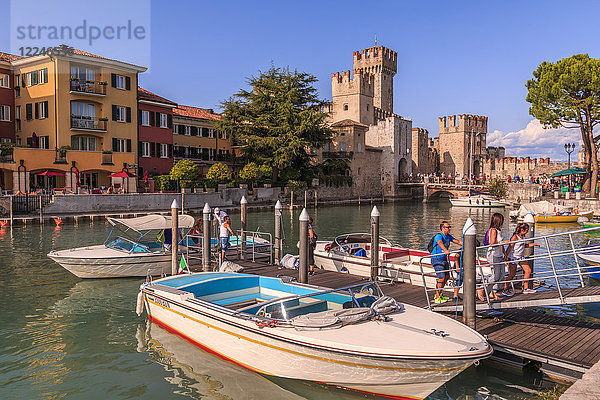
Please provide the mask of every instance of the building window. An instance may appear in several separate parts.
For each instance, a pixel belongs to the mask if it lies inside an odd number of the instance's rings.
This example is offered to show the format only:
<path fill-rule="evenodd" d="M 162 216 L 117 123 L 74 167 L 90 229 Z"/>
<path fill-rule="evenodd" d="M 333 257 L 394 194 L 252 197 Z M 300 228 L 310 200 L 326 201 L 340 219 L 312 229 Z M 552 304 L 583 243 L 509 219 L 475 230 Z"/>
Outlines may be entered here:
<path fill-rule="evenodd" d="M 348 104 L 344 104 L 343 107 L 344 111 L 348 111 L 349 107 L 348 109 Z"/>
<path fill-rule="evenodd" d="M 39 84 L 43 84 L 48 82 L 48 70 L 49 69 L 45 68 L 38 71 L 39 77 Z"/>
<path fill-rule="evenodd" d="M 15 114 L 16 130 L 17 132 L 21 131 L 21 106 L 16 106 L 15 109 Z"/>
<path fill-rule="evenodd" d="M 71 140 L 72 142 L 71 146 L 72 146 L 74 150 L 85 151 L 96 151 L 96 138 L 92 136 L 73 136 Z"/>
<path fill-rule="evenodd" d="M 179 124 L 173 124 L 173 133 L 174 135 L 178 134 L 178 132 Z"/>
<path fill-rule="evenodd" d="M 167 114 L 160 113 L 159 115 L 160 125 L 161 128 L 166 128 L 168 127 L 167 122 Z"/>
<path fill-rule="evenodd" d="M 346 143 L 344 142 L 340 142 L 339 145 L 340 151 L 346 151 Z"/>
<path fill-rule="evenodd" d="M 119 89 L 125 89 L 125 77 L 120 75 L 116 75 L 115 82 L 115 87 Z"/>
<path fill-rule="evenodd" d="M 38 137 L 39 143 L 39 148 L 44 149 L 48 149 L 50 148 L 49 143 L 49 136 L 40 136 Z"/>
<path fill-rule="evenodd" d="M 148 142 L 142 142 L 141 145 L 141 156 L 144 157 L 150 157 L 150 143 Z"/>
<path fill-rule="evenodd" d="M 164 143 L 160 143 L 160 157 L 163 158 L 168 158 L 168 144 Z"/>
<path fill-rule="evenodd" d="M 127 152 L 127 148 L 126 139 L 113 138 L 113 152 Z"/>
<path fill-rule="evenodd" d="M 116 106 L 116 114 L 115 114 L 117 123 L 118 122 L 125 122 L 126 120 L 126 108 L 122 106 Z"/>
<path fill-rule="evenodd" d="M 83 117 L 95 118 L 95 106 L 92 104 L 76 102 L 71 102 L 71 111 L 72 117 L 78 118 Z"/>
<path fill-rule="evenodd" d="M 48 118 L 48 101 L 44 101 L 39 103 L 39 115 L 40 119 L 43 119 Z"/>
<path fill-rule="evenodd" d="M 183 134 L 189 136 L 191 135 L 191 127 L 187 125 L 186 125 L 184 126 L 183 127 Z"/>
<path fill-rule="evenodd" d="M 362 152 L 362 143 L 360 142 L 358 142 L 357 148 L 357 152 L 360 153 Z"/>
<path fill-rule="evenodd" d="M 0 87 L 9 88 L 10 88 L 10 82 L 9 75 L 5 74 L 0 74 Z"/>
<path fill-rule="evenodd" d="M 6 105 L 0 105 L 0 121 L 10 121 L 10 106 Z"/>
<path fill-rule="evenodd" d="M 70 71 L 71 69 L 71 78 L 80 82 L 90 81 L 94 81 L 95 79 L 95 71 L 92 69 L 84 68 L 86 67 L 71 66 Z"/>
<path fill-rule="evenodd" d="M 141 124 L 147 126 L 149 126 L 149 112 L 147 111 L 142 111 L 141 114 Z"/>
<path fill-rule="evenodd" d="M 369 111 L 369 104 L 366 105 L 366 110 Z"/>

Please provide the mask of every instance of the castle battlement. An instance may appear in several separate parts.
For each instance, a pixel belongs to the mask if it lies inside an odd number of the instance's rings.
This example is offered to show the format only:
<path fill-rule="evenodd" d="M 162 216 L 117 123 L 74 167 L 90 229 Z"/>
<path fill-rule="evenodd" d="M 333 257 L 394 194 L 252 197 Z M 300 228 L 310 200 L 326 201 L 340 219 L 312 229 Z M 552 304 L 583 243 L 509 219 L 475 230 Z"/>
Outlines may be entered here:
<path fill-rule="evenodd" d="M 341 73 L 332 73 L 332 95 L 334 96 L 359 94 L 373 97 L 374 93 L 374 75 L 367 73 L 355 72 L 352 77 L 351 71 L 348 70 Z"/>
<path fill-rule="evenodd" d="M 389 49 L 383 46 L 377 46 L 353 52 L 353 67 L 354 71 L 380 72 L 384 71 L 392 74 L 393 76 L 397 71 L 397 52 Z"/>
<path fill-rule="evenodd" d="M 476 133 L 487 133 L 487 125 L 488 117 L 468 114 L 462 114 L 457 116 L 455 115 L 440 117 L 438 118 L 439 124 L 439 133 L 442 134 L 446 133 L 469 132 L 472 130 Z"/>

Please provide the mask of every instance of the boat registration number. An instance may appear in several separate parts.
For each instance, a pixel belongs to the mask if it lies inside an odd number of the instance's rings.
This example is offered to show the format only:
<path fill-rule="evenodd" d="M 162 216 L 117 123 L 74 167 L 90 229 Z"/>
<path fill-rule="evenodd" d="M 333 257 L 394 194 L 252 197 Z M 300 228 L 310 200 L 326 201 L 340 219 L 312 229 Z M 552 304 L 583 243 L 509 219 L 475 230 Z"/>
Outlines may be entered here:
<path fill-rule="evenodd" d="M 164 307 L 169 308 L 170 308 L 169 302 L 159 298 L 149 295 L 147 295 L 148 300 L 149 300 L 158 304 Z"/>

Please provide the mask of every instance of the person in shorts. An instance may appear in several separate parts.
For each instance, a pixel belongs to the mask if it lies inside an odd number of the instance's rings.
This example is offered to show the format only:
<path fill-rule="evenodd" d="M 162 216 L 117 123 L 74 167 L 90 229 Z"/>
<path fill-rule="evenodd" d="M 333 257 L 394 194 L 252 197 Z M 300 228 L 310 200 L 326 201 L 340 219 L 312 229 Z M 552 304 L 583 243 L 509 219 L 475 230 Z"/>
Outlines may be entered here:
<path fill-rule="evenodd" d="M 229 242 L 230 235 L 237 236 L 233 231 L 230 225 L 230 217 L 225 215 L 223 222 L 219 227 L 219 239 L 221 247 L 221 260 L 224 261 L 226 260 L 225 255 L 226 251 L 229 249 L 230 245 L 230 240 Z"/>
<path fill-rule="evenodd" d="M 529 225 L 526 223 L 518 223 L 512 236 L 504 253 L 504 260 L 509 262 L 509 274 L 502 293 L 505 296 L 512 296 L 514 293 L 510 291 L 511 283 L 510 281 L 515 277 L 517 270 L 517 264 L 520 265 L 524 272 L 524 288 L 523 293 L 534 293 L 537 291 L 531 288 L 532 286 L 531 279 L 532 271 L 528 261 L 525 260 L 524 251 L 526 247 L 539 247 L 539 243 L 528 243 L 524 242 L 512 243 L 518 241 L 525 239 L 526 235 L 529 231 Z"/>
<path fill-rule="evenodd" d="M 433 255 L 431 261 L 432 265 L 436 272 L 437 281 L 436 284 L 436 292 L 434 302 L 437 303 L 443 303 L 449 301 L 448 297 L 443 296 L 442 290 L 450 276 L 450 270 L 449 257 L 450 253 L 449 248 L 451 242 L 462 246 L 462 241 L 454 238 L 450 233 L 451 226 L 447 221 L 443 221 L 440 225 L 440 231 L 434 238 L 434 246 L 431 254 Z"/>

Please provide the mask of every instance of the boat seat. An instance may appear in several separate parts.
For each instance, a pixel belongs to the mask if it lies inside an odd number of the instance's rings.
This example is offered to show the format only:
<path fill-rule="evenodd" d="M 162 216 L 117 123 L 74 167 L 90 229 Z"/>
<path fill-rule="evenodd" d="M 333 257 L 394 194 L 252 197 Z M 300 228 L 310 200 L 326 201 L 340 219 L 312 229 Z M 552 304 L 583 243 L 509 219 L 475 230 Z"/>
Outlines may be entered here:
<path fill-rule="evenodd" d="M 258 302 L 263 301 L 267 301 L 275 298 L 275 296 L 266 295 L 266 294 L 255 293 L 251 293 L 251 294 L 236 296 L 213 301 L 214 304 L 225 306 L 243 302 L 247 302 L 251 300 L 255 300 Z"/>
<path fill-rule="evenodd" d="M 302 304 L 297 306 L 286 308 L 286 313 L 287 319 L 291 319 L 298 315 L 302 315 L 324 311 L 327 311 L 328 307 L 327 306 L 327 301 L 323 300 L 318 301 L 306 304 Z"/>

